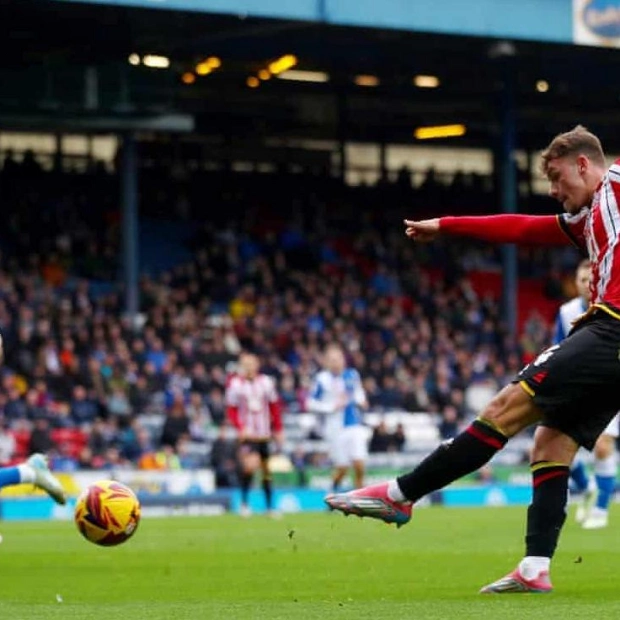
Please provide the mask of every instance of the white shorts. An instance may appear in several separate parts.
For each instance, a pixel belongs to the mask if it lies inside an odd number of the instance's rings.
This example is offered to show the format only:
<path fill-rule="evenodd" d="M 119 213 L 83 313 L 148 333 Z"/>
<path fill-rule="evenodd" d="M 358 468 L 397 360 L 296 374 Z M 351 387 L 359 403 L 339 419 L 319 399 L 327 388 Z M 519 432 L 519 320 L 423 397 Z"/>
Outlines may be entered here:
<path fill-rule="evenodd" d="M 363 426 L 349 426 L 336 431 L 329 443 L 330 447 L 330 457 L 334 466 L 338 467 L 342 467 L 351 465 L 353 461 L 365 461 L 368 455 L 368 436 L 367 429 Z"/>
<path fill-rule="evenodd" d="M 613 437 L 618 438 L 620 434 L 620 413 L 613 418 L 609 424 L 605 429 L 602 434 L 608 435 Z"/>

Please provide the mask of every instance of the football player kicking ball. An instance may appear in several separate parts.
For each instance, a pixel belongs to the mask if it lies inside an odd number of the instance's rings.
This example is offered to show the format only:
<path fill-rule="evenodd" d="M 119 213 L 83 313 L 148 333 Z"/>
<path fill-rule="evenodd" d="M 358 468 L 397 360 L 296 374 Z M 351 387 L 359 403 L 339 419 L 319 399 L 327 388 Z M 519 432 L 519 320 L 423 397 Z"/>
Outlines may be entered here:
<path fill-rule="evenodd" d="M 569 468 L 580 445 L 592 451 L 598 437 L 620 409 L 620 364 L 617 359 L 620 348 L 620 196 L 620 159 L 608 169 L 599 139 L 580 125 L 572 130 L 556 136 L 542 154 L 542 168 L 550 183 L 549 195 L 561 203 L 565 214 L 534 216 L 515 214 L 469 217 L 444 217 L 419 221 L 405 220 L 406 235 L 415 241 L 430 242 L 440 234 L 462 235 L 497 243 L 515 243 L 545 246 L 573 244 L 589 255 L 592 270 L 590 306 L 565 339 L 543 351 L 491 400 L 474 422 L 451 442 L 442 444 L 412 471 L 388 482 L 326 497 L 328 506 L 346 513 L 372 517 L 400 525 L 410 521 L 413 502 L 484 466 L 515 434 L 537 423 L 531 455 L 532 500 L 527 512 L 525 555 L 514 570 L 502 578 L 482 588 L 482 593 L 551 592 L 550 566 L 566 516 Z"/>
<path fill-rule="evenodd" d="M 607 527 L 609 507 L 614 492 L 617 474 L 617 453 L 615 445 L 619 434 L 619 416 L 616 415 L 598 438 L 594 448 L 594 481 L 588 476 L 583 458 L 578 453 L 573 462 L 570 473 L 576 494 L 580 495 L 575 517 L 584 529 L 597 529 Z M 589 260 L 583 259 L 576 268 L 575 283 L 578 295 L 561 306 L 556 318 L 553 340 L 553 345 L 561 342 L 571 330 L 574 321 L 587 310 L 590 298 L 591 269 Z"/>

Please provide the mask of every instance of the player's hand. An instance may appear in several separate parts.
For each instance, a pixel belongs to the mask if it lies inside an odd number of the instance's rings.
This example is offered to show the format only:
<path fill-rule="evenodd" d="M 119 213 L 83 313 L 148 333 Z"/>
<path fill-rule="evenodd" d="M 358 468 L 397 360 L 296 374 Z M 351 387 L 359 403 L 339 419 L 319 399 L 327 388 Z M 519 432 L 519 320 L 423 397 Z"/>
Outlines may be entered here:
<path fill-rule="evenodd" d="M 403 220 L 406 227 L 405 233 L 409 238 L 419 242 L 429 242 L 434 240 L 440 233 L 440 227 L 439 218 L 434 218 L 430 219 L 417 221 L 411 220 Z"/>

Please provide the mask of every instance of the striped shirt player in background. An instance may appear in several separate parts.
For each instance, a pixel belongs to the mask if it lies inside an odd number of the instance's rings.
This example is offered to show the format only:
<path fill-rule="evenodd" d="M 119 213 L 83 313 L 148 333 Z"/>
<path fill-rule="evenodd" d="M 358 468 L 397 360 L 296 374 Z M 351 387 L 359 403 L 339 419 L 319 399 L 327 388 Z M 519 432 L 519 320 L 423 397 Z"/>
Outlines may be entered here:
<path fill-rule="evenodd" d="M 262 484 L 267 512 L 273 516 L 278 515 L 273 509 L 272 481 L 269 462 L 271 441 L 275 442 L 278 452 L 281 448 L 283 439 L 282 430 L 281 405 L 273 378 L 260 372 L 260 362 L 258 356 L 252 353 L 245 352 L 240 355 L 238 372 L 229 379 L 225 392 L 227 418 L 237 431 L 239 443 L 239 453 L 241 500 L 240 514 L 248 517 L 251 513 L 249 505 L 249 493 L 255 473 L 260 469 L 262 473 Z"/>
<path fill-rule="evenodd" d="M 354 473 L 354 488 L 362 487 L 368 450 L 368 434 L 363 422 L 361 410 L 368 408 L 367 400 L 358 371 L 353 368 L 347 368 L 344 352 L 338 344 L 332 344 L 325 347 L 323 363 L 324 368 L 315 376 L 307 405 L 310 411 L 323 415 L 325 435 L 330 447 L 330 458 L 334 467 L 332 479 L 333 490 L 337 490 L 351 466 Z"/>
<path fill-rule="evenodd" d="M 620 415 L 616 415 L 598 438 L 594 448 L 594 480 L 589 478 L 581 449 L 574 460 L 569 474 L 574 484 L 574 492 L 581 497 L 576 510 L 576 520 L 585 529 L 596 529 L 606 527 L 608 523 L 608 510 L 615 488 L 617 473 L 617 456 L 616 443 L 619 433 Z M 576 268 L 575 283 L 578 295 L 561 306 L 556 318 L 553 340 L 553 344 L 559 344 L 571 331 L 574 321 L 587 310 L 590 302 L 590 290 L 591 268 L 589 260 L 583 259 Z"/>
<path fill-rule="evenodd" d="M 325 497 L 328 505 L 345 513 L 373 517 L 402 526 L 411 519 L 412 504 L 424 496 L 484 466 L 515 434 L 537 423 L 531 455 L 532 500 L 528 509 L 524 557 L 511 573 L 482 588 L 482 593 L 551 592 L 550 566 L 566 516 L 569 468 L 580 445 L 592 451 L 599 436 L 620 409 L 620 194 L 620 159 L 608 169 L 600 140 L 580 125 L 572 130 L 556 136 L 542 154 L 542 169 L 550 184 L 549 195 L 561 204 L 565 213 L 558 215 L 503 214 L 488 216 L 442 217 L 419 221 L 405 220 L 405 233 L 411 240 L 428 243 L 442 234 L 463 235 L 490 242 L 545 246 L 573 244 L 589 256 L 592 272 L 590 305 L 565 339 L 543 351 L 488 403 L 474 422 L 448 444 L 443 443 L 413 470 L 393 480 L 366 488 Z"/>

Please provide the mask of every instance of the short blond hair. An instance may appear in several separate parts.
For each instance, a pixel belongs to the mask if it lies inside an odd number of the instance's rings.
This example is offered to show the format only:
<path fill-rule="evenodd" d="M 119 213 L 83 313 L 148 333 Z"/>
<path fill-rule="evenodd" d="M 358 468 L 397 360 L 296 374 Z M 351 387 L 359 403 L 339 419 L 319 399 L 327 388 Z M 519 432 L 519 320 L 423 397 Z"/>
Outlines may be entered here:
<path fill-rule="evenodd" d="M 571 155 L 585 155 L 596 165 L 601 166 L 605 166 L 605 155 L 599 138 L 582 125 L 578 125 L 569 131 L 557 135 L 542 153 L 541 167 L 542 171 L 546 176 L 548 170 L 548 166 L 551 160 Z"/>

